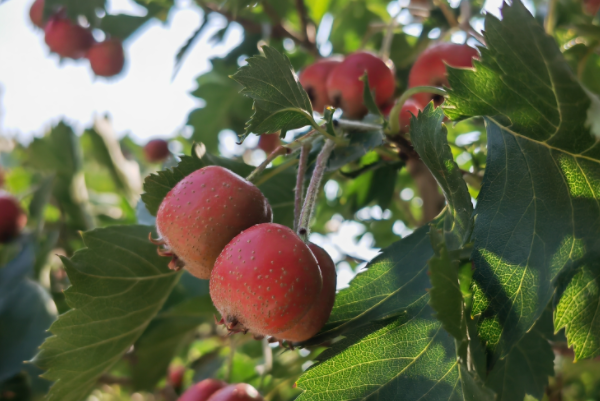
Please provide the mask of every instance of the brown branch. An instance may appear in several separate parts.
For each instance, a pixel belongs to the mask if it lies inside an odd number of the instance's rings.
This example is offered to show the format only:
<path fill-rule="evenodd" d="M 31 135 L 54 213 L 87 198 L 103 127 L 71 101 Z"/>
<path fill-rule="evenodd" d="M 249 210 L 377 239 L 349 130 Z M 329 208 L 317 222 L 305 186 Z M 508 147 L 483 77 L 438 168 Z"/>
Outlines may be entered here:
<path fill-rule="evenodd" d="M 308 19 L 307 10 L 305 5 L 304 0 L 296 0 L 295 2 L 297 11 L 300 19 L 302 32 L 303 36 L 303 40 L 307 42 L 312 42 L 309 36 L 308 29 L 309 20 Z"/>

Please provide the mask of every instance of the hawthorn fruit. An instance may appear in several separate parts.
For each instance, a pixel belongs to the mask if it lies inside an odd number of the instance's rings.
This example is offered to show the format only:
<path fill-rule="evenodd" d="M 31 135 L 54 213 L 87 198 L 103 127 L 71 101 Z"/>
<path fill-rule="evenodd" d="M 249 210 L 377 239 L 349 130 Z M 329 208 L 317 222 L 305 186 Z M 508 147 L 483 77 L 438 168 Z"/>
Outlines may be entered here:
<path fill-rule="evenodd" d="M 305 341 L 317 334 L 327 321 L 330 315 L 335 299 L 337 279 L 336 267 L 333 261 L 327 252 L 316 244 L 309 243 L 308 246 L 317 260 L 321 272 L 323 285 L 321 291 L 316 300 L 313 306 L 309 311 L 298 323 L 288 330 L 276 335 L 277 339 L 295 342 Z"/>
<path fill-rule="evenodd" d="M 27 221 L 27 217 L 21 208 L 17 199 L 6 193 L 0 193 L 0 243 L 6 243 L 18 235 L 25 225 Z"/>
<path fill-rule="evenodd" d="M 400 133 L 406 133 L 410 131 L 410 124 L 412 115 L 417 116 L 419 111 L 423 109 L 423 106 L 414 99 L 407 99 L 405 103 L 403 104 L 398 117 L 400 126 Z"/>
<path fill-rule="evenodd" d="M 44 29 L 45 25 L 44 16 L 44 12 L 45 0 L 35 0 L 31 6 L 29 12 L 30 19 L 34 25 L 40 28 Z"/>
<path fill-rule="evenodd" d="M 179 397 L 178 401 L 205 401 L 209 400 L 212 395 L 227 386 L 227 383 L 219 380 L 211 379 L 206 379 L 191 386 Z"/>
<path fill-rule="evenodd" d="M 78 59 L 84 56 L 94 42 L 91 32 L 65 18 L 59 16 L 55 16 L 45 25 L 45 41 L 51 51 L 56 53 L 63 57 Z"/>
<path fill-rule="evenodd" d="M 232 239 L 219 256 L 212 271 L 210 281 L 210 294 L 216 308 L 221 315 L 221 322 L 232 332 L 250 332 L 256 336 L 274 336 L 294 326 L 313 306 L 322 290 L 322 277 L 317 260 L 307 245 L 290 228 L 274 223 L 265 223 L 251 227 Z"/>
<path fill-rule="evenodd" d="M 328 95 L 326 84 L 328 78 L 331 71 L 341 63 L 341 60 L 329 59 L 322 59 L 304 69 L 299 76 L 299 81 L 308 94 L 314 111 L 321 113 L 323 113 L 325 107 L 332 104 L 332 102 Z"/>
<path fill-rule="evenodd" d="M 208 166 L 193 172 L 180 181 L 166 196 L 159 207 L 156 222 L 157 229 L 169 252 L 158 252 L 173 258 L 169 267 L 176 270 L 184 267 L 193 275 L 202 279 L 208 279 L 217 258 L 225 246 L 237 235 L 244 230 L 257 224 L 270 222 L 272 218 L 271 208 L 267 200 L 258 188 L 240 176 L 220 166 Z"/>
<path fill-rule="evenodd" d="M 334 107 L 341 107 L 345 115 L 351 118 L 360 118 L 367 113 L 367 109 L 363 101 L 363 89 L 364 85 L 360 78 L 367 72 L 369 80 L 369 86 L 371 90 L 375 92 L 375 101 L 379 107 L 383 105 L 393 96 L 395 89 L 395 81 L 393 72 L 381 59 L 369 53 L 363 52 L 357 52 L 346 57 L 345 60 L 335 67 L 329 75 L 326 83 L 327 93 L 332 102 Z"/>
<path fill-rule="evenodd" d="M 98 76 L 109 77 L 115 76 L 121 72 L 123 68 L 125 59 L 122 44 L 120 40 L 112 38 L 99 43 L 94 43 L 87 53 L 86 56 L 94 73 Z"/>
<path fill-rule="evenodd" d="M 277 147 L 281 145 L 281 141 L 278 132 L 273 134 L 264 134 L 260 136 L 258 144 L 258 148 L 264 151 L 268 155 L 274 151 Z"/>
<path fill-rule="evenodd" d="M 583 0 L 583 4 L 584 12 L 590 15 L 595 16 L 600 10 L 600 0 Z"/>
<path fill-rule="evenodd" d="M 168 382 L 176 391 L 180 391 L 182 387 L 184 375 L 186 370 L 184 366 L 178 366 L 174 367 L 170 367 L 168 373 Z"/>
<path fill-rule="evenodd" d="M 144 147 L 144 153 L 145 157 L 148 162 L 155 163 L 163 161 L 169 157 L 170 153 L 168 146 L 168 142 L 162 139 L 153 139 L 148 142 Z"/>
<path fill-rule="evenodd" d="M 450 86 L 447 77 L 446 64 L 452 67 L 459 68 L 468 68 L 473 67 L 473 58 L 478 58 L 479 54 L 475 48 L 465 45 L 444 42 L 434 45 L 424 51 L 417 59 L 413 65 L 409 74 L 408 83 L 409 88 L 420 86 Z M 433 99 L 436 106 L 440 105 L 444 100 L 443 96 L 426 93 L 419 93 L 412 96 L 417 102 L 424 105 Z"/>
<path fill-rule="evenodd" d="M 254 387 L 249 384 L 243 383 L 238 383 L 240 384 L 230 385 L 214 393 L 207 401 L 263 401 L 264 399 Z"/>

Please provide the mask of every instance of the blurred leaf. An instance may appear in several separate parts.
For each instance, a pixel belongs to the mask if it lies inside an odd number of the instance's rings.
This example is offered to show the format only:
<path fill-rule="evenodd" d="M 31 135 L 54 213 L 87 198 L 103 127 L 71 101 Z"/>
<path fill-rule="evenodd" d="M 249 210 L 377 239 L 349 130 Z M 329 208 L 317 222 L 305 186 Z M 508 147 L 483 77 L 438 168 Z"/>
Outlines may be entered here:
<path fill-rule="evenodd" d="M 457 250 L 471 232 L 473 207 L 467 187 L 458 166 L 454 160 L 447 139 L 447 130 L 443 124 L 444 114 L 440 107 L 435 109 L 431 101 L 424 110 L 419 112 L 417 117 L 411 116 L 410 135 L 414 147 L 421 159 L 425 163 L 440 186 L 449 206 L 449 211 L 445 216 L 444 228 L 446 245 L 449 250 Z"/>
<path fill-rule="evenodd" d="M 27 277 L 33 273 L 34 257 L 34 243 L 27 243 L 16 257 L 0 270 L 0 356 L 0 382 L 6 380 L 20 372 L 23 368 L 23 362 L 32 358 L 47 335 L 46 331 L 56 316 L 56 309 L 52 300 L 45 289 Z"/>
<path fill-rule="evenodd" d="M 97 18 L 96 10 L 105 10 L 106 0 L 88 0 L 84 1 L 78 0 L 44 0 L 44 15 L 48 17 L 52 16 L 58 9 L 62 9 L 71 20 L 76 21 L 78 16 L 84 16 L 92 24 Z"/>
<path fill-rule="evenodd" d="M 44 214 L 45 208 L 49 201 L 54 182 L 54 176 L 50 176 L 48 177 L 42 178 L 38 186 L 33 195 L 33 197 L 29 205 L 28 222 L 35 222 L 38 233 L 42 229 L 44 222 Z"/>
<path fill-rule="evenodd" d="M 591 254 L 588 258 L 581 261 L 577 267 L 569 275 L 569 280 L 561 279 L 558 288 L 557 303 L 555 311 L 554 326 L 556 331 L 565 328 L 569 344 L 575 350 L 575 360 L 600 356 L 600 259 L 597 254 Z"/>
<path fill-rule="evenodd" d="M 482 62 L 475 62 L 475 70 L 449 69 L 450 95 L 445 112 L 455 120 L 483 114 L 487 116 L 488 158 L 483 184 L 477 204 L 474 232 L 475 243 L 474 302 L 473 314 L 482 314 L 479 321 L 480 333 L 490 349 L 497 350 L 496 357 L 504 358 L 540 317 L 554 292 L 553 282 L 559 273 L 567 270 L 577 260 L 596 247 L 600 232 L 600 194 L 597 189 L 600 182 L 600 143 L 589 128 L 593 115 L 592 100 L 575 79 L 555 42 L 544 31 L 519 1 L 515 0 L 511 6 L 504 5 L 502 22 L 490 14 L 486 16 L 485 35 L 488 48 L 482 50 Z"/>
<path fill-rule="evenodd" d="M 363 82 L 363 101 L 369 112 L 378 118 L 380 122 L 384 124 L 384 129 L 387 124 L 380 110 L 375 101 L 375 92 L 370 89 L 368 74 L 366 70 L 361 78 Z"/>
<path fill-rule="evenodd" d="M 53 335 L 45 341 L 33 362 L 46 370 L 44 377 L 55 381 L 48 395 L 47 400 L 77 401 L 85 397 L 95 385 L 98 377 L 112 367 L 140 336 L 151 320 L 161 308 L 180 275 L 167 269 L 168 260 L 156 254 L 155 246 L 148 241 L 148 233 L 154 229 L 147 226 L 118 226 L 83 233 L 83 238 L 86 248 L 80 250 L 70 259 L 62 258 L 72 286 L 65 293 L 67 302 L 73 309 L 59 317 L 50 329 Z"/>
<path fill-rule="evenodd" d="M 192 156 L 183 156 L 178 166 L 172 169 L 160 171 L 156 174 L 152 174 L 145 179 L 144 186 L 145 193 L 141 196 L 148 210 L 155 216 L 162 201 L 168 192 L 182 179 L 194 171 L 209 165 L 218 165 L 226 168 L 243 177 L 247 176 L 253 169 L 253 167 L 232 160 L 221 158 L 207 154 L 200 159 L 193 150 Z M 286 225 L 291 227 L 293 220 L 293 213 L 295 177 L 295 173 L 292 168 L 288 168 L 269 179 L 258 187 L 267 198 L 272 208 L 275 222 Z M 277 167 L 264 170 L 263 175 L 267 175 Z"/>
<path fill-rule="evenodd" d="M 147 22 L 155 17 L 159 18 L 159 14 L 169 11 L 170 4 L 164 5 L 160 5 L 157 3 L 151 3 L 147 5 L 147 12 L 145 16 L 138 16 L 123 14 L 107 14 L 102 18 L 100 20 L 99 28 L 111 37 L 115 37 L 123 41 L 130 37 L 130 36 Z"/>
<path fill-rule="evenodd" d="M 313 125 L 312 108 L 308 95 L 293 74 L 293 69 L 287 57 L 271 47 L 263 45 L 264 56 L 256 56 L 245 59 L 248 64 L 242 67 L 231 77 L 245 88 L 240 92 L 254 100 L 254 114 L 247 124 L 244 134 L 239 137 L 241 141 L 251 133 L 259 134 L 280 132 L 283 137 L 288 130 L 299 128 L 308 125 Z"/>

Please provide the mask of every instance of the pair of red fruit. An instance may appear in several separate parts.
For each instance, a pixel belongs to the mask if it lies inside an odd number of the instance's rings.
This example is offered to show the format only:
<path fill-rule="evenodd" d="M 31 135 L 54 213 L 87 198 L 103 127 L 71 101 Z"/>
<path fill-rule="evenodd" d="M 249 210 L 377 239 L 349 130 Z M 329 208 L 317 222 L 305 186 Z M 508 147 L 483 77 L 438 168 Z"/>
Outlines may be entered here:
<path fill-rule="evenodd" d="M 76 59 L 87 58 L 94 73 L 98 76 L 111 77 L 120 73 L 124 65 L 124 53 L 122 45 L 118 39 L 110 38 L 98 43 L 94 39 L 91 32 L 87 29 L 70 21 L 59 12 L 52 16 L 48 21 L 44 21 L 44 0 L 36 0 L 32 5 L 29 12 L 31 21 L 45 31 L 45 41 L 51 51 L 57 53 L 62 57 Z"/>
<path fill-rule="evenodd" d="M 322 112 L 326 106 L 340 107 L 349 118 L 360 118 L 368 112 L 363 100 L 363 83 L 360 79 L 366 71 L 368 75 L 370 88 L 375 94 L 375 102 L 387 116 L 394 105 L 390 100 L 395 90 L 395 80 L 393 72 L 382 60 L 369 53 L 359 52 L 347 56 L 343 61 L 335 59 L 323 59 L 309 66 L 300 73 L 299 80 L 307 92 L 315 111 Z M 429 48 L 422 53 L 411 68 L 408 81 L 409 88 L 420 86 L 449 86 L 446 74 L 446 64 L 453 67 L 472 67 L 472 59 L 478 56 L 477 50 L 469 46 L 450 43 L 440 43 Z M 415 115 L 424 108 L 427 103 L 433 99 L 437 106 L 444 100 L 428 93 L 419 93 L 406 101 L 402 108 L 398 117 L 400 122 L 401 132 L 408 132 L 411 113 Z"/>
<path fill-rule="evenodd" d="M 225 168 L 217 166 L 208 166 L 192 173 L 179 182 L 164 198 L 157 214 L 156 226 L 162 238 L 157 244 L 166 246 L 158 253 L 171 257 L 170 268 L 177 269 L 184 267 L 197 278 L 210 279 L 210 293 L 214 304 L 221 315 L 221 322 L 232 332 L 250 332 L 257 337 L 269 336 L 277 340 L 294 342 L 308 340 L 321 329 L 329 317 L 335 297 L 336 279 L 335 265 L 327 253 L 315 244 L 304 242 L 292 229 L 272 222 L 272 210 L 266 198 L 256 186 Z"/>
<path fill-rule="evenodd" d="M 228 385 L 223 381 L 212 379 L 206 379 L 189 387 L 186 391 L 177 401 L 263 401 L 264 399 L 254 387 L 245 383 L 241 383 L 233 385 Z"/>

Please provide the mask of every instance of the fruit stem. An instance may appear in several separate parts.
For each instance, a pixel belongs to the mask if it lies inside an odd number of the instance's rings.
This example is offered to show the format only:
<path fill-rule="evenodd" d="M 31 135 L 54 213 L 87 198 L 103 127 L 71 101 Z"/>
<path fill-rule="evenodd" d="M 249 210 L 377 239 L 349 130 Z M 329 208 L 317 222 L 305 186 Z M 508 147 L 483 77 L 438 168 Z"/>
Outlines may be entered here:
<path fill-rule="evenodd" d="M 407 89 L 400 97 L 392 109 L 389 114 L 389 128 L 390 134 L 396 134 L 400 132 L 400 123 L 397 117 L 399 114 L 405 102 L 412 96 L 418 93 L 431 93 L 445 97 L 449 94 L 443 89 L 438 87 L 428 86 L 418 86 L 411 88 Z"/>
<path fill-rule="evenodd" d="M 316 204 L 317 197 L 322 179 L 327 165 L 327 162 L 331 153 L 335 146 L 335 142 L 333 140 L 327 139 L 316 160 L 315 166 L 311 180 L 307 190 L 306 196 L 300 217 L 298 226 L 298 234 L 306 243 L 308 240 L 309 230 L 309 226 Z"/>
<path fill-rule="evenodd" d="M 333 120 L 334 126 L 338 126 L 343 129 L 357 131 L 365 131 L 381 130 L 383 125 L 379 124 L 371 124 L 357 121 L 340 119 Z"/>
<path fill-rule="evenodd" d="M 266 159 L 249 174 L 245 179 L 253 183 L 258 177 L 274 159 L 281 155 L 291 153 L 291 149 L 285 146 L 278 146 L 275 150 L 268 155 Z"/>
<path fill-rule="evenodd" d="M 230 382 L 232 376 L 234 357 L 236 349 L 235 342 L 235 340 L 233 336 L 229 336 L 230 350 L 228 357 L 228 361 L 227 370 L 225 377 L 225 382 L 230 383 Z"/>
<path fill-rule="evenodd" d="M 301 149 L 297 174 L 297 178 L 295 190 L 294 217 L 294 224 L 293 229 L 297 232 L 301 213 L 302 205 L 304 198 L 304 177 L 306 172 L 308 157 L 311 148 L 310 144 L 304 144 Z"/>
<path fill-rule="evenodd" d="M 256 186 L 260 186 L 267 181 L 281 172 L 298 163 L 298 159 L 291 159 L 271 169 L 269 172 L 262 175 L 257 179 L 256 179 L 254 183 Z"/>

